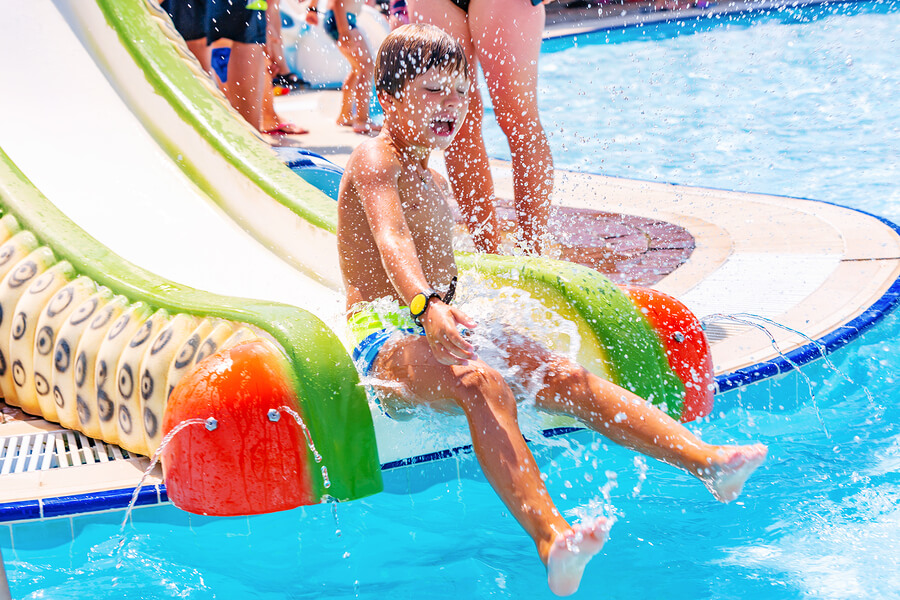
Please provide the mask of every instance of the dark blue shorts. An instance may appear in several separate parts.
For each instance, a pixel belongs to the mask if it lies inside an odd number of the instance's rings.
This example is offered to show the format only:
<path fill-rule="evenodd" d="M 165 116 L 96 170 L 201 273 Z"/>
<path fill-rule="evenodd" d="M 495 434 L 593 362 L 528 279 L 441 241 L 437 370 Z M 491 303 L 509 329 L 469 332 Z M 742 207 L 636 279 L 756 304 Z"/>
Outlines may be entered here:
<path fill-rule="evenodd" d="M 206 0 L 166 0 L 160 5 L 169 15 L 176 29 L 184 39 L 189 41 L 206 38 Z"/>
<path fill-rule="evenodd" d="M 340 40 L 334 12 L 329 10 L 325 14 L 325 18 L 323 24 L 323 28 L 328 35 L 336 41 Z M 355 14 L 351 13 L 346 13 L 349 27 L 351 30 L 357 28 L 357 18 Z"/>
<path fill-rule="evenodd" d="M 206 37 L 209 44 L 221 39 L 228 39 L 236 42 L 248 44 L 266 44 L 266 14 L 264 10 L 250 10 L 246 8 L 247 0 L 206 0 L 207 21 L 206 26 Z"/>

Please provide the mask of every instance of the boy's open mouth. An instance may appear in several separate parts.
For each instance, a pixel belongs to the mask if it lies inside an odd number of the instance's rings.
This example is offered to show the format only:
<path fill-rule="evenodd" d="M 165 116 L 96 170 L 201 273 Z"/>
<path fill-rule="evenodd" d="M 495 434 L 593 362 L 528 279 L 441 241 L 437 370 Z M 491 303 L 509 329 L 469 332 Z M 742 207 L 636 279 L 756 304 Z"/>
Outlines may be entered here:
<path fill-rule="evenodd" d="M 433 119 L 431 126 L 434 133 L 439 136 L 451 136 L 455 130 L 456 124 L 456 118 L 451 116 L 443 117 L 440 116 Z"/>

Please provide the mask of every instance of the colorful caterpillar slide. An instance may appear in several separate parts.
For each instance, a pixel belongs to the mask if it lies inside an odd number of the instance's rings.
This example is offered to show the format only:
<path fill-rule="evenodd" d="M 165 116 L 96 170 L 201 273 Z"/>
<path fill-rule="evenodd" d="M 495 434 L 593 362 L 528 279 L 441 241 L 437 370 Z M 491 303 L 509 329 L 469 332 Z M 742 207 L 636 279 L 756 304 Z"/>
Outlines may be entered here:
<path fill-rule="evenodd" d="M 38 0 L 16 7 L 0 29 L 0 53 L 34 45 L 21 61 L 0 67 L 3 89 L 0 114 L 20 116 L 0 123 L 0 390 L 8 404 L 147 456 L 171 433 L 163 455 L 169 497 L 187 511 L 223 515 L 265 512 L 332 499 L 355 499 L 381 490 L 380 465 L 453 446 L 452 439 L 422 441 L 421 422 L 392 422 L 370 407 L 341 338 L 341 296 L 334 237 L 336 214 L 334 201 L 290 171 L 261 139 L 238 118 L 196 68 L 164 14 L 146 0 Z M 655 403 L 684 421 L 710 412 L 713 392 L 709 350 L 698 322 L 677 300 L 650 290 L 618 288 L 596 272 L 571 264 L 532 258 L 460 255 L 461 268 L 476 270 L 498 285 L 521 288 L 578 326 L 581 338 L 580 363 Z M 64 68 L 65 96 L 47 94 L 28 86 L 35 68 L 51 55 Z M 57 116 L 53 153 L 28 127 L 43 114 Z"/>

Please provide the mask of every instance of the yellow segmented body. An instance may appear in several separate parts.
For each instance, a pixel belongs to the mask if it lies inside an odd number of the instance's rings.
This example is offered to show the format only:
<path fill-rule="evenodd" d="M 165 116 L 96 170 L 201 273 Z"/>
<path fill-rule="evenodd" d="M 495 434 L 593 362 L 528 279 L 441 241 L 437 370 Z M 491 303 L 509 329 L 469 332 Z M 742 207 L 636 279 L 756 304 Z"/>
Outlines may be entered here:
<path fill-rule="evenodd" d="M 132 302 L 76 272 L 68 262 L 60 260 L 29 231 L 22 230 L 10 214 L 0 219 L 0 390 L 6 403 L 139 454 L 151 455 L 160 445 L 167 398 L 180 379 L 213 353 L 266 335 L 242 323 L 158 311 L 142 302 Z"/>
<path fill-rule="evenodd" d="M 79 420 L 79 412 L 85 413 L 88 407 L 83 396 L 79 395 L 76 383 L 76 360 L 79 340 L 89 325 L 98 308 L 104 306 L 113 296 L 112 292 L 105 287 L 98 291 L 93 281 L 86 277 L 79 277 L 66 287 L 72 290 L 73 300 L 70 306 L 74 307 L 65 317 L 56 334 L 53 350 L 53 392 L 60 424 L 68 428 L 84 431 Z M 87 417 L 83 415 L 86 422 Z"/>
<path fill-rule="evenodd" d="M 44 307 L 55 303 L 51 302 L 58 290 L 75 277 L 75 271 L 68 262 L 61 262 L 52 266 L 34 280 L 17 304 L 13 330 L 10 341 L 9 354 L 11 364 L 22 366 L 18 370 L 14 370 L 14 375 L 19 374 L 13 380 L 20 405 L 24 410 L 33 409 L 38 410 L 50 420 L 57 420 L 57 408 L 52 399 L 50 381 L 45 375 L 46 369 L 37 370 L 35 364 L 35 356 L 43 356 L 38 352 L 45 352 L 48 357 L 52 352 L 52 340 L 45 335 L 36 340 Z"/>

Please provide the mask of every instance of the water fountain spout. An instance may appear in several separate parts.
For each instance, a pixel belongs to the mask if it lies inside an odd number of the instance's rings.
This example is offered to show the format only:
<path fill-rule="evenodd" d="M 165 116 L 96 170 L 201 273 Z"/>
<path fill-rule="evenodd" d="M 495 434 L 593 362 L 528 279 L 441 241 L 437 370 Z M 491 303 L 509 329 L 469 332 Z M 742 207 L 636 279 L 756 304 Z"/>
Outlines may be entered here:
<path fill-rule="evenodd" d="M 145 481 L 155 467 L 159 460 L 164 449 L 175 436 L 190 425 L 199 424 L 204 424 L 207 430 L 212 431 L 216 429 L 218 425 L 217 421 L 212 416 L 206 419 L 198 418 L 188 419 L 180 423 L 170 431 L 161 441 L 160 445 L 151 458 L 150 464 L 144 472 L 139 482 L 132 495 L 120 528 L 120 532 L 123 532 L 140 490 Z"/>

